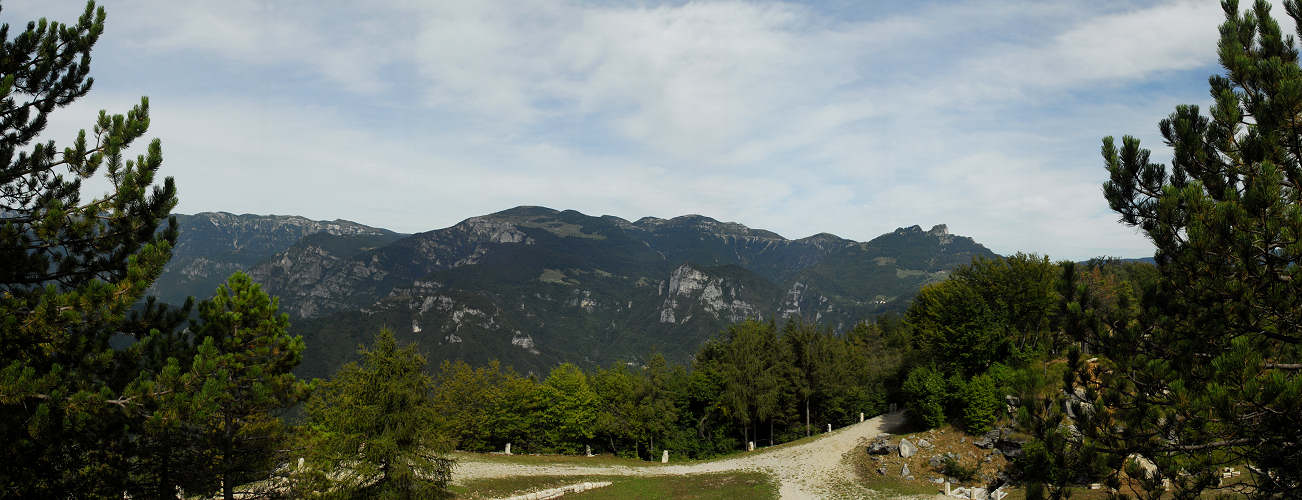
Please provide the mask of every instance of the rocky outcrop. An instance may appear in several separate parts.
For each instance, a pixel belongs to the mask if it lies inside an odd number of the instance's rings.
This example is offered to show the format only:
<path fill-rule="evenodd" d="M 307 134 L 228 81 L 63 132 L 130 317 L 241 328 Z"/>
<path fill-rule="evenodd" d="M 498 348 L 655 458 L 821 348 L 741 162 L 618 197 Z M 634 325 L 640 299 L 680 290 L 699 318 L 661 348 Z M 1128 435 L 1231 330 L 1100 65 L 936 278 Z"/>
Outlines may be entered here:
<path fill-rule="evenodd" d="M 686 322 L 698 310 L 710 315 L 715 319 L 730 322 L 735 322 L 747 319 L 762 319 L 762 313 L 759 307 L 741 299 L 742 293 L 740 286 L 728 282 L 725 278 L 710 276 L 689 264 L 682 264 L 670 274 L 664 301 L 660 309 L 660 322 L 665 323 Z"/>

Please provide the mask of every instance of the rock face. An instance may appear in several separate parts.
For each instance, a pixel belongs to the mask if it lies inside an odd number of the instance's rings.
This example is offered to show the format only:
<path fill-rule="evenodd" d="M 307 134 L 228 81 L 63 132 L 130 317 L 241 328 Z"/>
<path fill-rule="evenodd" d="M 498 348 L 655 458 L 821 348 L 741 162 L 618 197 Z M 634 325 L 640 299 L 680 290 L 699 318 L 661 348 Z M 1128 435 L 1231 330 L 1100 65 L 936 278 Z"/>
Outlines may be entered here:
<path fill-rule="evenodd" d="M 793 240 L 768 232 L 693 214 L 669 219 L 643 218 L 633 222 L 610 216 L 596 217 L 538 207 L 520 207 L 466 220 L 448 228 L 408 235 L 342 221 L 324 222 L 291 217 L 206 214 L 183 217 L 180 245 L 165 276 L 178 276 L 203 286 L 184 286 L 180 279 L 159 279 L 158 292 L 174 303 L 187 294 L 205 297 L 232 271 L 243 268 L 276 297 L 309 345 L 299 374 L 324 377 L 354 355 L 355 346 L 386 325 L 406 341 L 417 341 L 435 367 L 443 359 L 462 359 L 477 364 L 496 358 L 523 371 L 543 371 L 560 361 L 605 365 L 613 361 L 637 361 L 654 347 L 672 359 L 684 360 L 726 325 L 740 320 L 803 317 L 839 330 L 886 311 L 902 311 L 921 285 L 942 279 L 956 266 L 994 254 L 968 237 L 950 235 L 944 228 L 902 228 L 864 243 L 823 234 Z"/>
<path fill-rule="evenodd" d="M 176 214 L 179 232 L 173 256 L 149 292 L 166 302 L 180 304 L 187 296 L 207 297 L 235 271 L 247 270 L 294 246 L 306 237 L 316 235 L 318 243 L 334 237 L 327 253 L 346 253 L 347 242 L 356 243 L 355 249 L 380 246 L 401 238 L 401 234 L 344 220 L 318 221 L 296 216 L 256 215 L 237 215 L 224 212 L 206 212 L 192 215 Z M 302 272 L 323 274 L 326 270 L 314 268 L 308 263 Z M 294 262 L 310 262 L 312 258 L 294 254 Z"/>

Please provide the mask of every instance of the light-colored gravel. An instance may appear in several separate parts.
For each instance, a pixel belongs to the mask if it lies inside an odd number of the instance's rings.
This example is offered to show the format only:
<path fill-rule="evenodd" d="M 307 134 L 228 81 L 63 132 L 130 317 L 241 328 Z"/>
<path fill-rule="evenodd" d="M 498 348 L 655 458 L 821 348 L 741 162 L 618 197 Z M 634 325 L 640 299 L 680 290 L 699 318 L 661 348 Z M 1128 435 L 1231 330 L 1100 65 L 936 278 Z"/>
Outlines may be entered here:
<path fill-rule="evenodd" d="M 746 470 L 758 470 L 771 475 L 778 481 L 781 499 L 825 498 L 841 496 L 845 486 L 856 484 L 851 464 L 842 458 L 857 446 L 902 423 L 903 413 L 894 413 L 881 416 L 827 433 L 805 442 L 771 447 L 720 460 L 688 464 L 660 466 L 628 466 L 624 465 L 594 466 L 564 464 L 546 465 L 511 464 L 463 457 L 454 472 L 454 480 L 458 482 L 472 479 L 548 475 L 599 475 L 632 476 L 678 475 Z"/>

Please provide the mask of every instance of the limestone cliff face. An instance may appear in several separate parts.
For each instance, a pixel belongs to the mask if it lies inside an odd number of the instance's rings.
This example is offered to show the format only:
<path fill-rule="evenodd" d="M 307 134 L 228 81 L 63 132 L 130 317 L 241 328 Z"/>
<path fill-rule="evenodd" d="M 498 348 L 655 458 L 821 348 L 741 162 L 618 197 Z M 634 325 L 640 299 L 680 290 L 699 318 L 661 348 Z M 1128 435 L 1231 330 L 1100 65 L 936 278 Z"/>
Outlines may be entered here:
<path fill-rule="evenodd" d="M 728 324 L 745 319 L 802 318 L 841 329 L 883 311 L 900 311 L 921 285 L 944 278 L 953 267 L 993 253 L 966 237 L 951 235 L 945 226 L 902 228 L 868 242 L 856 242 L 825 233 L 794 240 L 766 231 L 698 215 L 630 221 L 611 216 L 596 217 L 538 207 L 522 207 L 469 219 L 443 229 L 405 235 L 344 221 L 325 222 L 289 217 L 201 214 L 187 218 L 170 272 L 179 279 L 223 279 L 234 269 L 246 269 L 293 316 L 296 331 L 309 341 L 304 370 L 311 375 L 326 375 L 353 354 L 356 345 L 382 326 L 420 344 L 431 360 L 460 359 L 481 363 L 496 358 L 525 370 L 543 370 L 560 360 L 594 364 L 633 360 L 654 350 L 682 360 Z"/>
<path fill-rule="evenodd" d="M 669 277 L 666 297 L 661 307 L 659 322 L 664 323 L 686 323 L 698 312 L 711 315 L 714 319 L 735 322 L 747 319 L 763 319 L 763 315 L 759 306 L 741 299 L 741 286 L 730 282 L 724 278 L 707 275 L 688 264 L 683 264 L 674 270 Z"/>

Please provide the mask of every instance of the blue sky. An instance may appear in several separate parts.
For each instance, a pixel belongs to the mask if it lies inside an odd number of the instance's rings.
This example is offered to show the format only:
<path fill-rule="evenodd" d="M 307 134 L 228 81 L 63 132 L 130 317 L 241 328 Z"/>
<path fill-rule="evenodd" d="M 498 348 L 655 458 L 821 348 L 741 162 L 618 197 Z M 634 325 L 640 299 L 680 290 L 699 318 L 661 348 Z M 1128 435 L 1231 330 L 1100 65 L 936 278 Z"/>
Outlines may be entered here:
<path fill-rule="evenodd" d="M 101 109 L 123 113 L 144 94 L 152 101 L 151 135 L 163 139 L 165 172 L 179 184 L 179 213 L 216 210 L 342 218 L 410 233 L 444 227 L 463 219 L 524 204 L 630 218 L 698 213 L 798 238 L 825 231 L 862 241 L 901 226 L 945 224 L 1001 253 L 1038 252 L 1057 258 L 1152 255 L 1142 235 L 1117 223 L 1100 193 L 1106 174 L 1098 153 L 1102 135 L 1137 135 L 1164 160 L 1156 124 L 1180 103 L 1205 105 L 1221 14 L 1216 2 L 1035 1 L 881 2 L 579 2 L 531 0 L 312 2 L 122 0 L 102 2 L 109 13 L 105 32 L 93 54 L 94 90 L 85 100 L 55 114 L 46 138 L 66 142 Z M 85 4 L 75 0 L 6 1 L 0 19 L 15 26 L 38 16 L 71 22 Z"/>

